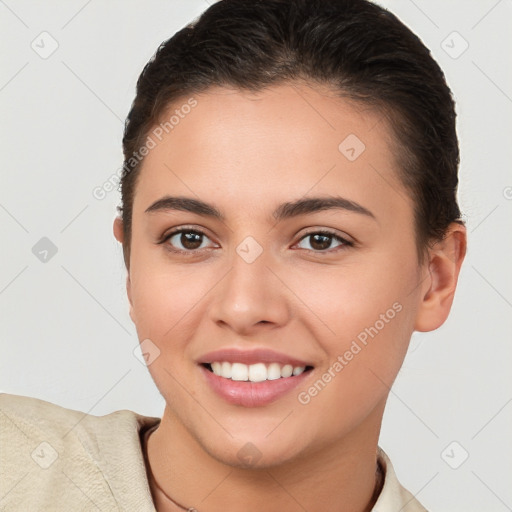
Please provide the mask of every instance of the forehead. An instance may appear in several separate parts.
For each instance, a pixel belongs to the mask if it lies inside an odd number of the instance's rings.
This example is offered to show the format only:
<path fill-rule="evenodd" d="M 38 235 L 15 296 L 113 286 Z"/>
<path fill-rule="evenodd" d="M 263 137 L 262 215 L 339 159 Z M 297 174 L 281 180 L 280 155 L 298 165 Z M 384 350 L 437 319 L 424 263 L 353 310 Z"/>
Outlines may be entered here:
<path fill-rule="evenodd" d="M 210 200 L 239 212 L 272 209 L 277 202 L 307 195 L 340 194 L 364 205 L 371 204 L 384 211 L 409 209 L 413 206 L 398 178 L 391 134 L 384 117 L 371 109 L 335 96 L 332 91 L 295 84 L 283 84 L 255 92 L 242 91 L 225 88 L 212 88 L 203 93 L 177 100 L 162 117 L 162 123 L 149 133 L 155 145 L 145 157 L 138 182 L 134 207 L 143 210 L 152 201 L 165 194 L 196 196 Z"/>

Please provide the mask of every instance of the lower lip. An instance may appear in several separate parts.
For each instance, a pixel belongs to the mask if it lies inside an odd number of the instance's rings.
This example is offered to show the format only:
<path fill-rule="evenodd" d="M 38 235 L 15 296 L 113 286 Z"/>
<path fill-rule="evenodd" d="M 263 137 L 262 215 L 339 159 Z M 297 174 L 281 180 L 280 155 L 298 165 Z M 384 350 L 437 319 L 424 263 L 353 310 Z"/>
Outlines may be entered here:
<path fill-rule="evenodd" d="M 229 403 L 246 407 L 255 407 L 267 405 L 277 400 L 289 392 L 309 377 L 311 370 L 305 371 L 300 375 L 259 382 L 241 381 L 236 381 L 218 376 L 203 366 L 199 365 L 201 371 L 205 377 L 208 383 L 215 392 Z"/>

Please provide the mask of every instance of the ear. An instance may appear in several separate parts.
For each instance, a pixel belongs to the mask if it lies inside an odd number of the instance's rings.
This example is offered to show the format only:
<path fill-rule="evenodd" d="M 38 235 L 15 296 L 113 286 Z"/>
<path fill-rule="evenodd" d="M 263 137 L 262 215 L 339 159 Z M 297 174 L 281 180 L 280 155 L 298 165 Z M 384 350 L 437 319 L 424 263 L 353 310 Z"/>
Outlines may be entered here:
<path fill-rule="evenodd" d="M 114 235 L 117 241 L 123 244 L 123 254 L 124 252 L 124 238 L 123 221 L 121 217 L 116 217 L 114 221 L 113 228 Z M 131 319 L 135 324 L 133 306 L 131 294 L 131 284 L 129 268 L 127 265 L 127 273 L 126 286 L 127 294 L 130 306 L 129 314 Z M 126 264 L 126 258 L 125 261 Z"/>
<path fill-rule="evenodd" d="M 460 269 L 466 253 L 467 239 L 466 229 L 462 224 L 452 223 L 449 227 L 443 240 L 437 242 L 428 251 L 428 260 L 427 277 L 424 281 L 418 310 L 415 323 L 414 330 L 424 332 L 435 330 L 446 321 L 451 308 L 457 284 Z"/>
<path fill-rule="evenodd" d="M 122 244 L 124 243 L 123 221 L 121 217 L 116 217 L 113 224 L 113 232 L 116 239 L 116 240 Z"/>

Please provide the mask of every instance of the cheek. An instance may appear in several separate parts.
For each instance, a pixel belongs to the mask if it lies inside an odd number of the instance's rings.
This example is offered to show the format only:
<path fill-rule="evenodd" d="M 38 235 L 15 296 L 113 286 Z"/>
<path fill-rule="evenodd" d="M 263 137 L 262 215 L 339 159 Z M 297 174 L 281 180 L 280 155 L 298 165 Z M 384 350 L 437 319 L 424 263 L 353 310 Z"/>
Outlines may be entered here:
<path fill-rule="evenodd" d="M 181 383 L 190 382 L 189 376 L 195 369 L 189 352 L 190 343 L 197 328 L 198 312 L 201 306 L 201 302 L 208 290 L 207 280 L 199 278 L 197 273 L 180 271 L 176 266 L 171 270 L 165 266 L 149 265 L 144 272 L 134 272 L 132 279 L 132 299 L 135 324 L 139 340 L 143 343 L 145 339 L 151 341 L 150 347 L 157 356 L 148 364 L 148 369 L 157 387 L 173 410 L 181 408 L 179 404 L 187 400 L 187 394 L 183 392 Z"/>
<path fill-rule="evenodd" d="M 363 341 L 377 330 L 379 337 L 386 332 L 392 340 L 395 334 L 409 329 L 414 313 L 415 294 L 410 292 L 415 288 L 417 281 L 417 269 L 413 258 L 399 258 L 392 255 L 388 258 L 383 255 L 365 263 L 361 261 L 345 266 L 318 266 L 313 272 L 305 269 L 294 269 L 282 280 L 292 284 L 294 292 L 301 300 L 304 305 L 299 321 L 309 323 L 309 328 L 315 331 L 317 340 L 321 341 L 328 353 L 332 356 L 345 348 L 350 341 L 356 339 Z"/>
<path fill-rule="evenodd" d="M 297 295 L 307 298 L 307 307 L 316 314 L 303 315 L 301 322 L 309 322 L 309 330 L 315 333 L 315 340 L 321 345 L 326 357 L 319 371 L 317 385 L 310 389 L 303 389 L 304 394 L 301 403 L 315 402 L 320 409 L 336 404 L 341 407 L 333 411 L 333 416 L 352 414 L 354 419 L 361 416 L 386 395 L 404 359 L 413 329 L 416 309 L 417 294 L 412 293 L 417 282 L 417 268 L 414 258 L 403 258 L 395 257 L 352 268 L 326 268 L 324 273 L 317 272 L 314 279 L 297 281 Z"/>
<path fill-rule="evenodd" d="M 175 326 L 181 328 L 194 308 L 204 297 L 208 289 L 205 279 L 205 272 L 197 269 L 197 265 L 184 263 L 180 264 L 172 263 L 169 256 L 161 246 L 150 244 L 134 225 L 131 259 L 130 280 L 131 297 L 135 323 L 141 339 L 146 338 L 162 340 L 166 334 L 172 335 Z"/>
<path fill-rule="evenodd" d="M 184 271 L 176 267 L 168 269 L 152 265 L 145 273 L 134 272 L 131 289 L 132 301 L 137 329 L 140 335 L 157 340 L 162 340 L 172 337 L 179 332 L 179 337 L 183 338 L 190 318 L 192 318 L 194 309 L 204 298 L 208 290 L 207 280 L 200 278 L 198 273 L 188 270 Z"/>
<path fill-rule="evenodd" d="M 345 293 L 332 291 L 331 300 L 324 299 L 324 318 L 336 335 L 328 334 L 317 338 L 327 356 L 323 365 L 317 369 L 316 378 L 305 387 L 297 390 L 297 403 L 304 417 L 326 417 L 321 426 L 307 422 L 303 435 L 312 439 L 337 439 L 342 433 L 347 433 L 355 428 L 370 414 L 384 404 L 392 384 L 404 360 L 412 330 L 413 306 L 403 300 L 396 300 L 399 294 L 390 293 L 386 285 L 378 288 L 373 285 L 374 296 Z"/>

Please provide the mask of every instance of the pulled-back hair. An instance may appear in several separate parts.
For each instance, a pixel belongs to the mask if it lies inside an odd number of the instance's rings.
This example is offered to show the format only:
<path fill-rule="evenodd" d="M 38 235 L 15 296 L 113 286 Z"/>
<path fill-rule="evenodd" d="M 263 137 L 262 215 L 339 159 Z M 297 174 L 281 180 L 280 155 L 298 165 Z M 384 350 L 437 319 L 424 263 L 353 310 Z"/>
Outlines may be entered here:
<path fill-rule="evenodd" d="M 135 98 L 126 120 L 123 140 L 124 168 L 121 180 L 122 206 L 117 207 L 122 214 L 125 242 L 123 246 L 125 261 L 128 267 L 134 191 L 143 159 L 133 157 L 144 144 L 148 135 L 173 103 L 216 86 L 234 87 L 242 90 L 259 91 L 267 86 L 296 81 L 325 85 L 340 97 L 370 106 L 386 117 L 394 137 L 398 175 L 414 200 L 416 239 L 420 261 L 429 242 L 442 239 L 450 223 L 461 220 L 456 197 L 458 181 L 459 150 L 455 124 L 456 118 L 454 101 L 442 71 L 420 39 L 392 13 L 366 0 L 220 0 L 207 9 L 199 18 L 161 44 L 138 78 Z"/>

